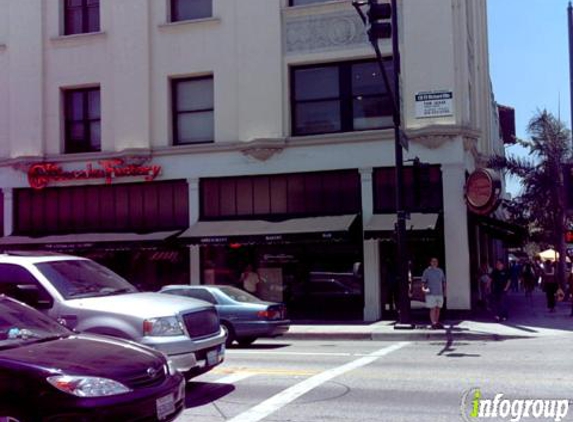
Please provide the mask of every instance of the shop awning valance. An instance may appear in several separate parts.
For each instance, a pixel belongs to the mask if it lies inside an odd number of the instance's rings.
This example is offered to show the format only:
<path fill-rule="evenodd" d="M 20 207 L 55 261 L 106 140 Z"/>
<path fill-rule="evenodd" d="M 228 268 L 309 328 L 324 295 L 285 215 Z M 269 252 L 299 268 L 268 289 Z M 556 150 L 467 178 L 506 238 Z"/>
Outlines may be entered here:
<path fill-rule="evenodd" d="M 52 235 L 40 237 L 18 236 L 10 236 L 0 237 L 0 246 L 53 245 L 62 245 L 67 244 L 72 245 L 102 243 L 114 243 L 123 242 L 130 243 L 145 242 L 162 241 L 174 236 L 181 231 L 163 231 L 165 232 L 137 233 L 88 233 L 78 234 Z"/>
<path fill-rule="evenodd" d="M 236 242 L 279 242 L 304 238 L 318 240 L 336 239 L 347 235 L 352 224 L 356 220 L 356 215 L 343 215 L 339 216 L 330 216 L 298 218 L 281 221 L 247 220 L 203 221 L 197 222 L 179 236 L 180 239 L 192 244 L 224 244 Z"/>
<path fill-rule="evenodd" d="M 527 235 L 527 230 L 525 227 L 497 218 L 485 216 L 472 216 L 475 223 L 486 232 L 495 238 L 504 241 L 508 247 L 508 245 L 521 245 Z"/>
<path fill-rule="evenodd" d="M 366 224 L 364 228 L 366 238 L 374 239 L 382 236 L 387 237 L 389 233 L 393 233 L 395 229 L 396 218 L 396 214 L 374 214 Z M 439 214 L 435 213 L 429 213 L 425 214 L 421 213 L 411 213 L 409 219 L 406 220 L 406 230 L 411 231 L 422 231 L 435 230 L 438 222 Z"/>

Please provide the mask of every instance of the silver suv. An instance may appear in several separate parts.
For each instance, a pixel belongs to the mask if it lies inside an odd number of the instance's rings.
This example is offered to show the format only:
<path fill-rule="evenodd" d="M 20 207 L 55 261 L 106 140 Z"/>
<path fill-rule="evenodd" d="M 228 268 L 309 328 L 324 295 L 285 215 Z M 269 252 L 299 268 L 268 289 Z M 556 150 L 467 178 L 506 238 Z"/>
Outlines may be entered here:
<path fill-rule="evenodd" d="M 210 369 L 223 361 L 225 352 L 225 335 L 220 326 L 218 314 L 213 305 L 202 301 L 148 292 L 139 292 L 136 288 L 113 272 L 89 259 L 66 255 L 34 252 L 7 252 L 0 255 L 0 294 L 5 294 L 30 305 L 47 314 L 66 326 L 77 331 L 109 335 L 132 340 L 150 346 L 163 352 L 169 357 L 175 367 L 189 378 Z"/>

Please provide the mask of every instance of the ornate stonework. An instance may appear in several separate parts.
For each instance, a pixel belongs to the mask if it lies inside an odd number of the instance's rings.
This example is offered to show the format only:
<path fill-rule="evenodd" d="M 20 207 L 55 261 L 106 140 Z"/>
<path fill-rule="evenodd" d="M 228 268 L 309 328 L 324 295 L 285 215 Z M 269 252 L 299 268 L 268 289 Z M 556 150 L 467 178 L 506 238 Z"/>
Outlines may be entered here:
<path fill-rule="evenodd" d="M 344 47 L 364 46 L 368 44 L 364 26 L 357 13 L 345 12 L 332 13 L 299 17 L 287 17 L 285 23 L 285 49 L 287 53 L 292 53 L 324 51 L 335 50 Z"/>
<path fill-rule="evenodd" d="M 455 140 L 461 137 L 463 140 L 465 150 L 471 152 L 475 157 L 477 154 L 477 142 L 480 132 L 475 129 L 460 126 L 450 125 L 445 126 L 435 125 L 420 129 L 408 130 L 406 133 L 411 142 L 415 142 L 430 149 L 435 149 L 440 147 L 444 144 Z"/>
<path fill-rule="evenodd" d="M 260 161 L 266 161 L 276 154 L 280 153 L 284 150 L 285 146 L 285 142 L 282 138 L 281 140 L 258 140 L 252 141 L 247 144 L 241 148 L 241 152 L 246 156 L 252 157 Z"/>

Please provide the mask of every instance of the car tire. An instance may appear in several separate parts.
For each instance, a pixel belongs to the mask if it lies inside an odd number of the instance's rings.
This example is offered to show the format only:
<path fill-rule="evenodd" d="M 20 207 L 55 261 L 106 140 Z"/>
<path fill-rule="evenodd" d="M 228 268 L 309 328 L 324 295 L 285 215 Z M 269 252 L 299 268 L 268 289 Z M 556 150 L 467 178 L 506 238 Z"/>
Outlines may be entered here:
<path fill-rule="evenodd" d="M 235 340 L 235 334 L 234 330 L 232 326 L 229 322 L 225 321 L 220 323 L 222 324 L 221 325 L 226 334 L 225 347 L 229 347 L 232 345 Z"/>
<path fill-rule="evenodd" d="M 245 338 L 241 338 L 237 339 L 238 344 L 241 346 L 249 346 L 258 338 L 254 337 L 243 337 Z"/>

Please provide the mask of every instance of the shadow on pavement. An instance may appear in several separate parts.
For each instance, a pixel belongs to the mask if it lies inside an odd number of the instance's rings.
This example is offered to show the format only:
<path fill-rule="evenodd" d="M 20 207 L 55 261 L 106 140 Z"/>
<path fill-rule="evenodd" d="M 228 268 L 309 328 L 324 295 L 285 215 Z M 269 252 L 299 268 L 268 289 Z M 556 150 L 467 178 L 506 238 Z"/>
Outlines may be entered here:
<path fill-rule="evenodd" d="M 529 298 L 522 292 L 509 293 L 507 297 L 509 315 L 508 320 L 500 324 L 518 330 L 529 333 L 538 333 L 544 329 L 559 330 L 573 332 L 573 317 L 571 317 L 571 302 L 567 301 L 556 303 L 555 313 L 550 313 L 546 305 L 546 297 L 544 292 L 537 290 Z M 479 322 L 493 322 L 494 314 L 490 311 L 483 310 L 475 313 L 473 320 Z"/>
<path fill-rule="evenodd" d="M 252 344 L 247 346 L 243 346 L 235 344 L 231 346 L 227 348 L 231 349 L 238 349 L 261 350 L 268 350 L 284 348 L 291 346 L 291 344 L 289 343 L 280 343 L 272 344 L 259 343 L 255 344 Z"/>
<path fill-rule="evenodd" d="M 187 384 L 186 392 L 185 405 L 186 408 L 192 408 L 202 406 L 208 404 L 229 394 L 235 390 L 235 386 L 231 384 L 200 382 L 194 382 L 192 381 Z"/>

